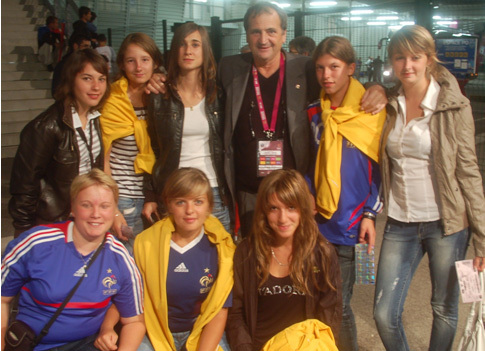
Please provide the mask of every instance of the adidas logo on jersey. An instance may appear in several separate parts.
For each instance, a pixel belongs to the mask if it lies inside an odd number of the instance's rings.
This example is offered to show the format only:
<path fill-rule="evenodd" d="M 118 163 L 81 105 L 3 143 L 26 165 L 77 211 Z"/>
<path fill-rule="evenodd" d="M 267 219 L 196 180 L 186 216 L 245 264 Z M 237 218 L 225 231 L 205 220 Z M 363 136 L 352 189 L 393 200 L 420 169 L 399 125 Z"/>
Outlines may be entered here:
<path fill-rule="evenodd" d="M 174 270 L 174 272 L 189 272 L 189 271 L 183 262 L 179 264 Z"/>
<path fill-rule="evenodd" d="M 85 271 L 84 267 L 85 266 L 81 267 L 72 275 L 76 277 L 80 277 L 84 275 L 85 275 Z M 87 278 L 87 273 L 86 276 Z"/>

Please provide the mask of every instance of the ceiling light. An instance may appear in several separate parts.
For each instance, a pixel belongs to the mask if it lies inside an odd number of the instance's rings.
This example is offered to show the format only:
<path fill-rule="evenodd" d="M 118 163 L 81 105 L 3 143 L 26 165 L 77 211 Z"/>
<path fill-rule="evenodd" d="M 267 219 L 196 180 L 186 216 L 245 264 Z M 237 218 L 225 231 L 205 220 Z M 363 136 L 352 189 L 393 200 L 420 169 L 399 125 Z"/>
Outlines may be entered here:
<path fill-rule="evenodd" d="M 291 4 L 289 3 L 279 3 L 274 1 L 272 2 L 271 3 L 276 5 L 281 8 L 287 8 L 291 6 Z"/>
<path fill-rule="evenodd" d="M 395 25 L 387 27 L 390 29 L 388 30 L 398 30 L 402 28 L 404 26 L 402 25 Z"/>
<path fill-rule="evenodd" d="M 386 25 L 386 22 L 381 22 L 375 21 L 373 22 L 367 22 L 367 25 L 372 26 Z"/>
<path fill-rule="evenodd" d="M 337 2 L 335 1 L 316 1 L 314 2 L 310 2 L 310 6 L 313 7 L 320 7 L 333 6 L 337 5 Z"/>
<path fill-rule="evenodd" d="M 441 16 L 437 15 L 436 15 L 432 17 L 433 19 L 437 20 L 441 19 Z"/>
<path fill-rule="evenodd" d="M 379 16 L 376 18 L 378 21 L 387 20 L 397 20 L 400 18 L 397 16 Z"/>
<path fill-rule="evenodd" d="M 416 23 L 413 21 L 404 21 L 400 22 L 400 25 L 404 26 L 407 25 L 413 25 Z"/>
<path fill-rule="evenodd" d="M 351 10 L 350 13 L 353 14 L 371 14 L 375 11 L 369 9 L 367 10 L 363 9 L 365 10 Z"/>
<path fill-rule="evenodd" d="M 362 17 L 342 17 L 341 20 L 344 21 L 357 21 L 362 20 Z"/>

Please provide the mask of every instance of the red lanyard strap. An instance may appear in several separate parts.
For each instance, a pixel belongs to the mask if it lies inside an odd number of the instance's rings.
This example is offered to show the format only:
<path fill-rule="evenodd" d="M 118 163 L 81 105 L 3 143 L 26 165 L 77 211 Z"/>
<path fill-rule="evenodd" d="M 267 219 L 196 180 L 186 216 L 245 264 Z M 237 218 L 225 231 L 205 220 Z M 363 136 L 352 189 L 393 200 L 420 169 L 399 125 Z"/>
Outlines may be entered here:
<path fill-rule="evenodd" d="M 275 131 L 278 113 L 279 106 L 281 98 L 283 84 L 285 72 L 285 62 L 283 53 L 281 53 L 280 58 L 280 70 L 279 75 L 272 113 L 271 128 L 268 124 L 263 102 L 262 98 L 260 85 L 258 76 L 258 72 L 255 66 L 252 66 L 252 70 L 255 92 L 259 111 L 264 132 L 269 140 L 271 139 Z"/>

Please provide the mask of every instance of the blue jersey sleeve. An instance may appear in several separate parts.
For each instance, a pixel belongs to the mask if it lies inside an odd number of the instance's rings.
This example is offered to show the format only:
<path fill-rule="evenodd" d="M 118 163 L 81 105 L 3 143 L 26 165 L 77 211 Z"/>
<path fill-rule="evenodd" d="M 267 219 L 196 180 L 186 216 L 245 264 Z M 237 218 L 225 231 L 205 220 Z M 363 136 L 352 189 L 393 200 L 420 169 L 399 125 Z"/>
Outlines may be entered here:
<path fill-rule="evenodd" d="M 369 196 L 364 207 L 364 211 L 370 212 L 374 214 L 377 214 L 381 212 L 383 208 L 383 204 L 379 195 L 379 190 L 381 182 L 381 179 L 379 165 L 375 161 L 371 160 L 370 162 L 371 166 L 371 174 L 370 191 Z"/>
<path fill-rule="evenodd" d="M 141 275 L 133 259 L 125 248 L 120 242 L 113 238 L 113 241 L 111 249 L 116 255 L 118 272 L 111 272 L 116 274 L 115 279 L 119 281 L 119 289 L 112 299 L 120 313 L 121 317 L 127 318 L 135 316 L 143 313 L 143 285 Z"/>

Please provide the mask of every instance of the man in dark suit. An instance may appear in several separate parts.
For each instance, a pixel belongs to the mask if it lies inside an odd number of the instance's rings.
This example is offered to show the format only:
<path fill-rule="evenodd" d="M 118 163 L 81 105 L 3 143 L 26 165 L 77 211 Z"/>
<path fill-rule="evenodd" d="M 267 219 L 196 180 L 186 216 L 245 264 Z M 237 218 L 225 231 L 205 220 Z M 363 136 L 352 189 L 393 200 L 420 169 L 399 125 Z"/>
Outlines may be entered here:
<path fill-rule="evenodd" d="M 225 96 L 225 129 L 224 133 L 225 151 L 225 173 L 232 197 L 238 204 L 242 236 L 247 236 L 251 226 L 257 190 L 262 179 L 268 171 L 280 168 L 293 168 L 304 174 L 308 167 L 310 159 L 310 130 L 305 108 L 308 104 L 318 97 L 319 86 L 316 80 L 312 61 L 307 57 L 294 55 L 281 50 L 286 38 L 287 15 L 278 6 L 264 2 L 259 2 L 248 9 L 244 19 L 247 41 L 252 52 L 222 58 L 219 67 L 219 82 Z M 281 164 L 263 168 L 260 161 L 261 150 L 273 141 L 272 151 L 282 158 Z M 259 98 L 255 90 L 255 84 L 260 86 Z M 266 116 L 267 123 L 264 125 L 262 114 Z M 275 105 L 274 100 L 279 100 L 279 104 Z"/>

